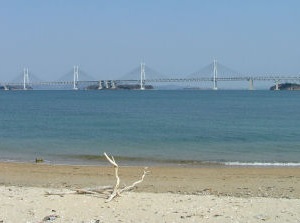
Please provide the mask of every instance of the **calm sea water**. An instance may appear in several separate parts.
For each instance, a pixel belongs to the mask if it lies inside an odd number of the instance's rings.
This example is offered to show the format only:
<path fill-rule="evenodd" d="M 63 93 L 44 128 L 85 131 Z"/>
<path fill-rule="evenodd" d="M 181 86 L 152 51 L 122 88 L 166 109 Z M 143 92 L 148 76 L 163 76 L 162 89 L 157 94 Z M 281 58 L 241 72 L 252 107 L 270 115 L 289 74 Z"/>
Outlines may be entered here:
<path fill-rule="evenodd" d="M 115 156 L 122 165 L 145 164 L 200 164 L 217 163 L 231 165 L 300 165 L 300 91 L 194 91 L 190 90 L 166 91 L 117 91 L 108 90 L 104 91 L 0 91 L 0 160 L 5 161 L 20 161 L 31 162 L 40 156 L 49 163 L 71 164 L 101 164 L 106 163 L 102 156 L 104 151 Z"/>

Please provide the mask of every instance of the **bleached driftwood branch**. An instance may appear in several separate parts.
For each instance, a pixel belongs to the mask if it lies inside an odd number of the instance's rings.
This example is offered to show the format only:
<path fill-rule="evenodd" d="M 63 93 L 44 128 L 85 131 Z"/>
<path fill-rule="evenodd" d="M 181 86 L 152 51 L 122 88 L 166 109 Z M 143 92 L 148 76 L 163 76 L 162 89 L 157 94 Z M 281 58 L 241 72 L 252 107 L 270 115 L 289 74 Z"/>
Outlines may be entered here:
<path fill-rule="evenodd" d="M 120 196 L 119 190 L 117 189 L 119 189 L 120 179 L 118 175 L 118 168 L 119 168 L 117 163 L 115 161 L 113 156 L 110 158 L 104 151 L 104 155 L 107 159 L 114 167 L 115 170 L 116 184 L 114 187 L 114 189 L 112 193 L 107 200 L 107 202 L 111 201 L 114 197 L 119 196 Z"/>
<path fill-rule="evenodd" d="M 135 186 L 136 188 L 136 185 L 142 182 L 143 182 L 144 178 L 149 171 L 148 172 L 146 166 L 143 173 L 143 174 L 140 180 L 139 180 L 135 182 L 131 185 L 124 188 L 120 190 L 120 194 L 121 193 L 125 191 L 128 191 L 134 189 Z"/>
<path fill-rule="evenodd" d="M 140 180 L 139 180 L 135 182 L 131 185 L 123 188 L 121 189 L 119 189 L 120 179 L 118 175 L 118 170 L 119 166 L 118 165 L 115 161 L 113 156 L 110 158 L 105 152 L 104 155 L 107 159 L 114 167 L 115 170 L 116 184 L 112 193 L 106 201 L 107 202 L 111 201 L 113 199 L 118 196 L 122 196 L 121 195 L 122 192 L 132 190 L 138 184 L 142 182 L 143 182 L 144 178 L 149 171 L 148 172 L 146 167 L 144 170 L 144 172 Z"/>
<path fill-rule="evenodd" d="M 115 160 L 113 156 L 109 157 L 105 152 L 104 155 L 109 162 L 113 165 L 115 171 L 116 183 L 114 187 L 110 186 L 105 186 L 93 188 L 88 188 L 78 189 L 74 191 L 62 192 L 55 193 L 51 192 L 46 192 L 46 195 L 57 195 L 61 196 L 69 194 L 86 194 L 97 195 L 101 194 L 104 195 L 108 195 L 106 202 L 109 202 L 118 196 L 121 196 L 121 193 L 134 189 L 135 187 L 143 181 L 147 173 L 149 173 L 149 172 L 145 166 L 145 168 L 142 176 L 140 180 L 136 181 L 131 185 L 120 189 L 119 187 L 120 183 L 120 179 L 118 173 L 119 166 L 118 165 Z"/>
<path fill-rule="evenodd" d="M 101 187 L 89 188 L 85 188 L 68 191 L 60 192 L 54 192 L 46 191 L 45 194 L 46 196 L 51 195 L 55 195 L 62 196 L 72 194 L 83 194 L 100 195 L 105 195 L 106 197 L 113 192 L 113 187 L 111 186 L 99 186 Z"/>

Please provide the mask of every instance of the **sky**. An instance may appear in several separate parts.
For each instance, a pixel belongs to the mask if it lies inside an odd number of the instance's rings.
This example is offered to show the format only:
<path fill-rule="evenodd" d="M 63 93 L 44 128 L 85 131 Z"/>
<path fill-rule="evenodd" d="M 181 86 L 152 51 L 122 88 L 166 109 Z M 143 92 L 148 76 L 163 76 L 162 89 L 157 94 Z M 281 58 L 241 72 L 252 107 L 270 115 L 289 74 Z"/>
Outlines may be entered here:
<path fill-rule="evenodd" d="M 56 80 L 70 72 L 74 65 L 78 65 L 84 72 L 98 79 L 117 79 L 137 67 L 142 60 L 150 67 L 167 76 L 178 75 L 186 76 L 208 65 L 215 59 L 227 66 L 242 73 L 253 74 L 300 74 L 300 0 L 160 0 L 116 0 L 112 1 L 94 0 L 0 0 L 0 82 L 13 80 L 22 73 L 24 67 L 28 67 L 29 71 L 42 80 Z"/>

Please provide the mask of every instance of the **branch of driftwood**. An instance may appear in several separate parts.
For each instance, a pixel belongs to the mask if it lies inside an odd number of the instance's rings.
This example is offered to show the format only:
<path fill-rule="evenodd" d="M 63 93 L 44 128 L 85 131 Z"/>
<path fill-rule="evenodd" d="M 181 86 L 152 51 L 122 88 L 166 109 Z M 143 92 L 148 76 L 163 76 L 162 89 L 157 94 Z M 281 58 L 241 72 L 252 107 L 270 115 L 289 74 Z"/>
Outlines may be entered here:
<path fill-rule="evenodd" d="M 54 195 L 63 196 L 69 194 L 89 194 L 95 196 L 103 197 L 106 198 L 106 202 L 109 202 L 115 198 L 121 195 L 123 192 L 133 190 L 138 184 L 142 183 L 145 177 L 149 172 L 146 167 L 145 167 L 142 175 L 140 179 L 134 182 L 132 185 L 123 187 L 124 188 L 120 188 L 120 178 L 118 174 L 119 167 L 115 160 L 113 156 L 109 157 L 105 152 L 104 155 L 109 162 L 113 165 L 115 172 L 116 182 L 115 186 L 101 186 L 93 188 L 85 188 L 74 190 L 67 191 L 63 192 L 46 192 L 46 195 Z"/>

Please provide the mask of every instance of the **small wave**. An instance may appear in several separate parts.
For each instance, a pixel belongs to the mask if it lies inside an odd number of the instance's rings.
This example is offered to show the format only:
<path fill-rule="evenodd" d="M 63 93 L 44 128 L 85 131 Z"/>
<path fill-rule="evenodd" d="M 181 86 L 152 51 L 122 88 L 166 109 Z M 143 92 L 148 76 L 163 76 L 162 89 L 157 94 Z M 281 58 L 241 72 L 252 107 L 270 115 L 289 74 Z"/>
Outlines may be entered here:
<path fill-rule="evenodd" d="M 151 157 L 144 157 L 122 156 L 114 156 L 115 160 L 121 165 L 150 165 L 148 166 L 157 165 L 163 165 L 196 166 L 206 167 L 221 166 L 263 166 L 270 167 L 275 166 L 282 167 L 300 167 L 300 162 L 252 162 L 230 161 L 226 161 L 224 160 L 220 161 L 216 161 L 184 159 L 182 160 L 178 159 L 174 159 Z M 76 164 L 84 164 L 86 165 L 93 164 L 91 165 L 98 164 L 102 165 L 108 163 L 104 155 L 79 154 L 73 155 L 75 154 L 69 155 L 65 154 L 58 157 L 60 158 L 55 160 L 55 163 Z M 50 163 L 52 162 L 47 160 L 46 163 Z"/>
<path fill-rule="evenodd" d="M 288 163 L 274 162 L 275 163 L 267 162 L 226 162 L 223 164 L 230 166 L 282 166 L 295 167 L 300 166 L 300 163 L 296 163 L 292 162 Z"/>
<path fill-rule="evenodd" d="M 220 165 L 224 165 L 223 163 L 217 162 L 204 161 L 194 160 L 186 160 L 172 159 L 168 159 L 149 157 L 140 157 L 114 156 L 115 160 L 119 162 L 121 162 L 126 165 L 172 165 L 203 166 Z M 68 155 L 64 156 L 65 158 L 70 159 L 80 160 L 90 162 L 107 162 L 105 156 L 101 155 L 95 155 L 81 154 L 79 155 Z"/>

